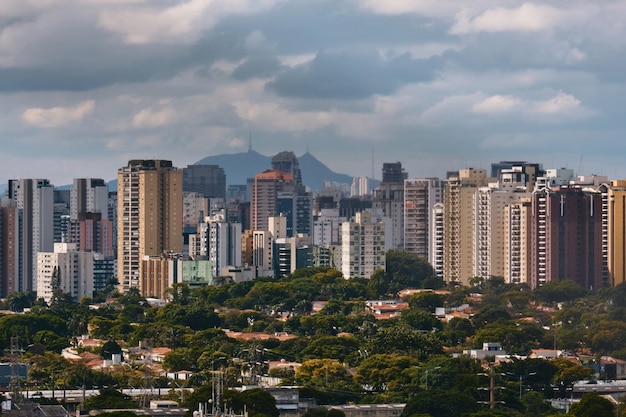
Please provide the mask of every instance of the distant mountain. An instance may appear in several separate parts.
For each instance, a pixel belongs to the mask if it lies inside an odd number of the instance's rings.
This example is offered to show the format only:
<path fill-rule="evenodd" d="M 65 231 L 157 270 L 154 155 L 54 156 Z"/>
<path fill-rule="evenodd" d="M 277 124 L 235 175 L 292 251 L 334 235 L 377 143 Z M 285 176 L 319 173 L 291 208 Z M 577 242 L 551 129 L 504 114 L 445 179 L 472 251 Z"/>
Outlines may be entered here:
<path fill-rule="evenodd" d="M 224 154 L 206 157 L 195 163 L 197 165 L 201 164 L 210 165 L 217 165 L 223 168 L 226 174 L 227 184 L 246 184 L 248 178 L 254 178 L 255 175 L 271 168 L 271 161 L 272 157 L 263 155 L 253 150 L 246 152 L 231 154 Z M 316 158 L 308 152 L 297 158 L 302 174 L 303 183 L 314 191 L 322 189 L 324 181 L 335 181 L 341 183 L 352 184 L 352 176 L 344 174 L 335 173 Z"/>

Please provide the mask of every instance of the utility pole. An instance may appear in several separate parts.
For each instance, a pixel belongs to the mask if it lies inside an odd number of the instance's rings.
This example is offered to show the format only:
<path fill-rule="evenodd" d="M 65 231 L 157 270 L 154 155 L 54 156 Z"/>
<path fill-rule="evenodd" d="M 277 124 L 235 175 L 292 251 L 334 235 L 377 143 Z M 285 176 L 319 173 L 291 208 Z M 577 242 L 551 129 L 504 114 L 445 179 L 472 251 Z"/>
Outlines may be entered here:
<path fill-rule="evenodd" d="M 495 392 L 503 387 L 495 386 L 495 377 L 501 374 L 496 373 L 492 365 L 489 365 L 489 373 L 482 373 L 478 375 L 488 376 L 490 381 L 488 388 L 478 388 L 480 389 L 489 391 L 489 401 L 478 401 L 480 403 L 488 405 L 490 409 L 494 409 L 496 404 L 503 402 L 495 400 Z"/>
<path fill-rule="evenodd" d="M 10 338 L 10 349 L 11 363 L 10 367 L 11 373 L 11 382 L 12 402 L 15 403 L 19 401 L 20 395 L 20 374 L 19 369 L 21 365 L 19 362 L 19 340 L 17 336 L 15 336 Z"/>

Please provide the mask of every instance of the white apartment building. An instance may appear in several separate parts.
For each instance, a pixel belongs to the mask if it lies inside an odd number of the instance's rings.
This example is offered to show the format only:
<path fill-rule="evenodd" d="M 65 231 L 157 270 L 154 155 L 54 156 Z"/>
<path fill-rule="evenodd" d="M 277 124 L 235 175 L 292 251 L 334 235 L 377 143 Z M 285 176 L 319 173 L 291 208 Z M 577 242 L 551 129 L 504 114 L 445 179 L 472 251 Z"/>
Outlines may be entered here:
<path fill-rule="evenodd" d="M 37 287 L 37 253 L 54 251 L 54 186 L 46 179 L 10 179 L 8 185 L 7 196 L 14 201 L 19 214 L 19 226 L 18 251 L 16 263 L 17 283 L 16 290 L 21 291 L 35 291 Z"/>
<path fill-rule="evenodd" d="M 510 202 L 504 208 L 504 277 L 506 282 L 514 284 L 525 283 L 529 283 L 530 272 L 531 236 L 531 201 L 530 197 L 525 197 L 517 201 Z"/>
<path fill-rule="evenodd" d="M 538 177 L 535 186 L 535 191 L 545 188 L 564 186 L 568 185 L 570 181 L 574 180 L 574 172 L 572 169 L 564 168 L 559 168 L 557 169 L 554 168 L 545 170 L 545 175 L 541 177 Z"/>
<path fill-rule="evenodd" d="M 257 268 L 258 274 L 257 276 L 273 276 L 273 249 L 274 239 L 271 232 L 267 231 L 255 230 L 253 233 L 253 265 Z"/>
<path fill-rule="evenodd" d="M 70 192 L 70 219 L 77 220 L 79 213 L 100 213 L 103 219 L 108 219 L 108 201 L 109 193 L 108 186 L 103 179 L 95 178 L 75 178 Z"/>
<path fill-rule="evenodd" d="M 433 205 L 430 216 L 431 216 L 431 226 L 429 244 L 429 262 L 433 268 L 436 276 L 443 277 L 444 271 L 444 203 L 438 203 Z"/>
<path fill-rule="evenodd" d="M 227 222 L 225 209 L 205 218 L 203 223 L 198 226 L 198 234 L 190 239 L 190 250 L 194 251 L 192 257 L 200 259 L 205 259 L 211 262 L 213 276 L 218 276 L 222 268 L 228 266 L 241 266 L 242 241 L 241 237 L 242 233 L 241 223 L 231 223 Z"/>
<path fill-rule="evenodd" d="M 385 217 L 374 215 L 368 211 L 356 213 L 354 221 L 342 223 L 342 260 L 342 272 L 345 279 L 358 277 L 369 278 L 376 269 L 385 269 L 385 252 L 392 247 L 392 243 L 390 234 L 391 220 Z"/>
<path fill-rule="evenodd" d="M 473 264 L 474 276 L 485 278 L 496 276 L 506 277 L 505 254 L 507 250 L 505 236 L 505 206 L 524 197 L 528 197 L 531 195 L 525 192 L 523 188 L 518 188 L 516 183 L 501 184 L 499 189 L 497 183 L 492 183 L 487 187 L 482 187 L 476 190 L 474 197 L 474 251 Z"/>
<path fill-rule="evenodd" d="M 183 194 L 183 226 L 196 226 L 201 223 L 202 223 L 204 218 L 210 215 L 209 204 L 209 199 L 196 192 L 184 191 Z"/>
<path fill-rule="evenodd" d="M 434 205 L 443 202 L 443 194 L 446 182 L 447 181 L 436 178 L 426 178 L 422 179 L 408 179 L 404 181 L 404 250 L 425 258 L 430 259 L 430 247 L 431 243 L 430 233 L 433 227 L 433 220 L 431 214 Z"/>
<path fill-rule="evenodd" d="M 49 304 L 52 300 L 55 290 L 70 294 L 74 300 L 78 300 L 83 296 L 93 297 L 94 285 L 93 281 L 94 273 L 94 252 L 78 252 L 76 243 L 54 243 L 54 252 L 38 252 L 37 257 L 37 297 L 42 298 Z"/>
<path fill-rule="evenodd" d="M 341 224 L 348 219 L 339 216 L 339 209 L 321 209 L 320 214 L 316 220 L 314 220 L 313 239 L 313 244 L 316 246 L 328 246 L 340 243 L 340 238 Z"/>

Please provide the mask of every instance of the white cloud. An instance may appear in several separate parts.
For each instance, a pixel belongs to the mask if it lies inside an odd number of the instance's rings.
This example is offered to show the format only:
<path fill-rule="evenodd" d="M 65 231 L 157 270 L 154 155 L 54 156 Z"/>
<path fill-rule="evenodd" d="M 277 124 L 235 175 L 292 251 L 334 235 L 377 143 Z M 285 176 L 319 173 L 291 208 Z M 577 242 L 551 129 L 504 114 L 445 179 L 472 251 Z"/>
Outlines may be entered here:
<path fill-rule="evenodd" d="M 418 122 L 423 125 L 430 126 L 435 126 L 440 125 L 455 119 L 461 114 L 466 113 L 471 109 L 472 105 L 485 99 L 484 93 L 476 93 L 475 94 L 465 95 L 459 95 L 447 97 L 441 100 L 432 106 L 423 111 L 419 117 Z"/>
<path fill-rule="evenodd" d="M 460 10 L 467 6 L 468 2 L 465 0 L 448 0 L 444 1 L 438 0 L 387 0 L 383 1 L 377 0 L 355 0 L 354 2 L 361 8 L 377 14 L 388 15 L 413 14 L 435 17 L 448 17 L 452 16 Z M 472 2 L 472 7 L 485 7 L 484 5 L 492 4 L 493 0 L 476 0 Z"/>
<path fill-rule="evenodd" d="M 457 21 L 450 31 L 454 34 L 463 34 L 475 32 L 501 32 L 510 31 L 533 32 L 552 29 L 559 22 L 563 12 L 553 7 L 544 5 L 537 5 L 530 3 L 525 3 L 514 9 L 508 9 L 499 7 L 485 11 L 473 17 L 468 10 L 464 10 L 457 15 Z"/>
<path fill-rule="evenodd" d="M 499 113 L 508 112 L 520 107 L 522 102 L 519 98 L 506 95 L 495 95 L 490 97 L 489 97 L 482 101 L 475 104 L 471 108 L 473 112 L 478 113 Z"/>
<path fill-rule="evenodd" d="M 487 95 L 482 92 L 472 94 L 447 97 L 422 112 L 419 118 L 420 123 L 429 126 L 439 126 L 450 122 L 474 124 L 479 123 L 486 123 L 489 119 L 479 120 L 476 116 L 482 116 L 491 118 L 502 117 L 532 121 L 538 123 L 559 123 L 568 122 L 577 119 L 585 119 L 597 114 L 593 110 L 583 106 L 581 101 L 572 95 L 561 92 L 550 98 L 543 100 L 532 100 L 510 95 Z"/>
<path fill-rule="evenodd" d="M 560 92 L 556 96 L 550 99 L 534 103 L 534 107 L 539 114 L 559 114 L 568 113 L 579 109 L 581 105 L 581 101 L 575 97 L 571 95 Z"/>
<path fill-rule="evenodd" d="M 244 148 L 247 144 L 247 143 L 244 139 L 240 138 L 233 138 L 229 140 L 228 141 L 228 146 L 231 148 L 236 149 L 240 149 Z"/>
<path fill-rule="evenodd" d="M 179 1 L 172 6 L 160 9 L 151 4 L 144 7 L 121 7 L 105 10 L 100 14 L 99 25 L 104 29 L 122 36 L 125 42 L 130 44 L 171 43 L 189 41 L 195 39 L 204 31 L 212 28 L 219 19 L 224 15 L 250 13 L 272 7 L 278 0 L 255 1 L 251 0 L 193 0 Z"/>
<path fill-rule="evenodd" d="M 22 120 L 29 124 L 40 127 L 60 127 L 74 124 L 81 121 L 93 111 L 95 104 L 95 100 L 87 100 L 74 107 L 53 107 L 48 109 L 40 108 L 29 108 L 22 113 Z"/>
<path fill-rule="evenodd" d="M 145 44 L 156 41 L 167 42 L 178 41 L 198 30 L 203 24 L 209 27 L 213 25 L 214 21 L 206 12 L 210 5 L 210 1 L 200 0 L 191 0 L 191 1 L 173 6 L 162 10 L 154 8 L 123 8 L 103 11 L 99 20 L 101 27 L 114 33 L 121 34 L 126 42 L 132 44 Z"/>
<path fill-rule="evenodd" d="M 164 127 L 175 123 L 178 119 L 178 112 L 174 109 L 170 107 L 166 107 L 159 110 L 155 110 L 151 108 L 141 110 L 133 116 L 132 123 L 133 127 L 138 128 L 155 128 Z"/>

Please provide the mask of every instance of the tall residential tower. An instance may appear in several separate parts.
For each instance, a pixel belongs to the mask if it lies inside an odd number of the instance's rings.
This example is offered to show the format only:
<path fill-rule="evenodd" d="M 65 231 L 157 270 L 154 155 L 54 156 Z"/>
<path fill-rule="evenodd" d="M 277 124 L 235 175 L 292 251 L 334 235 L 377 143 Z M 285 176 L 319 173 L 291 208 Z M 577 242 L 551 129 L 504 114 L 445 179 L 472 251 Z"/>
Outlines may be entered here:
<path fill-rule="evenodd" d="M 142 261 L 145 256 L 158 256 L 166 252 L 178 253 L 182 252 L 182 234 L 183 216 L 182 203 L 182 171 L 172 166 L 172 162 L 167 160 L 130 160 L 127 166 L 118 170 L 118 278 L 120 290 L 125 292 L 132 288 L 139 288 Z"/>

